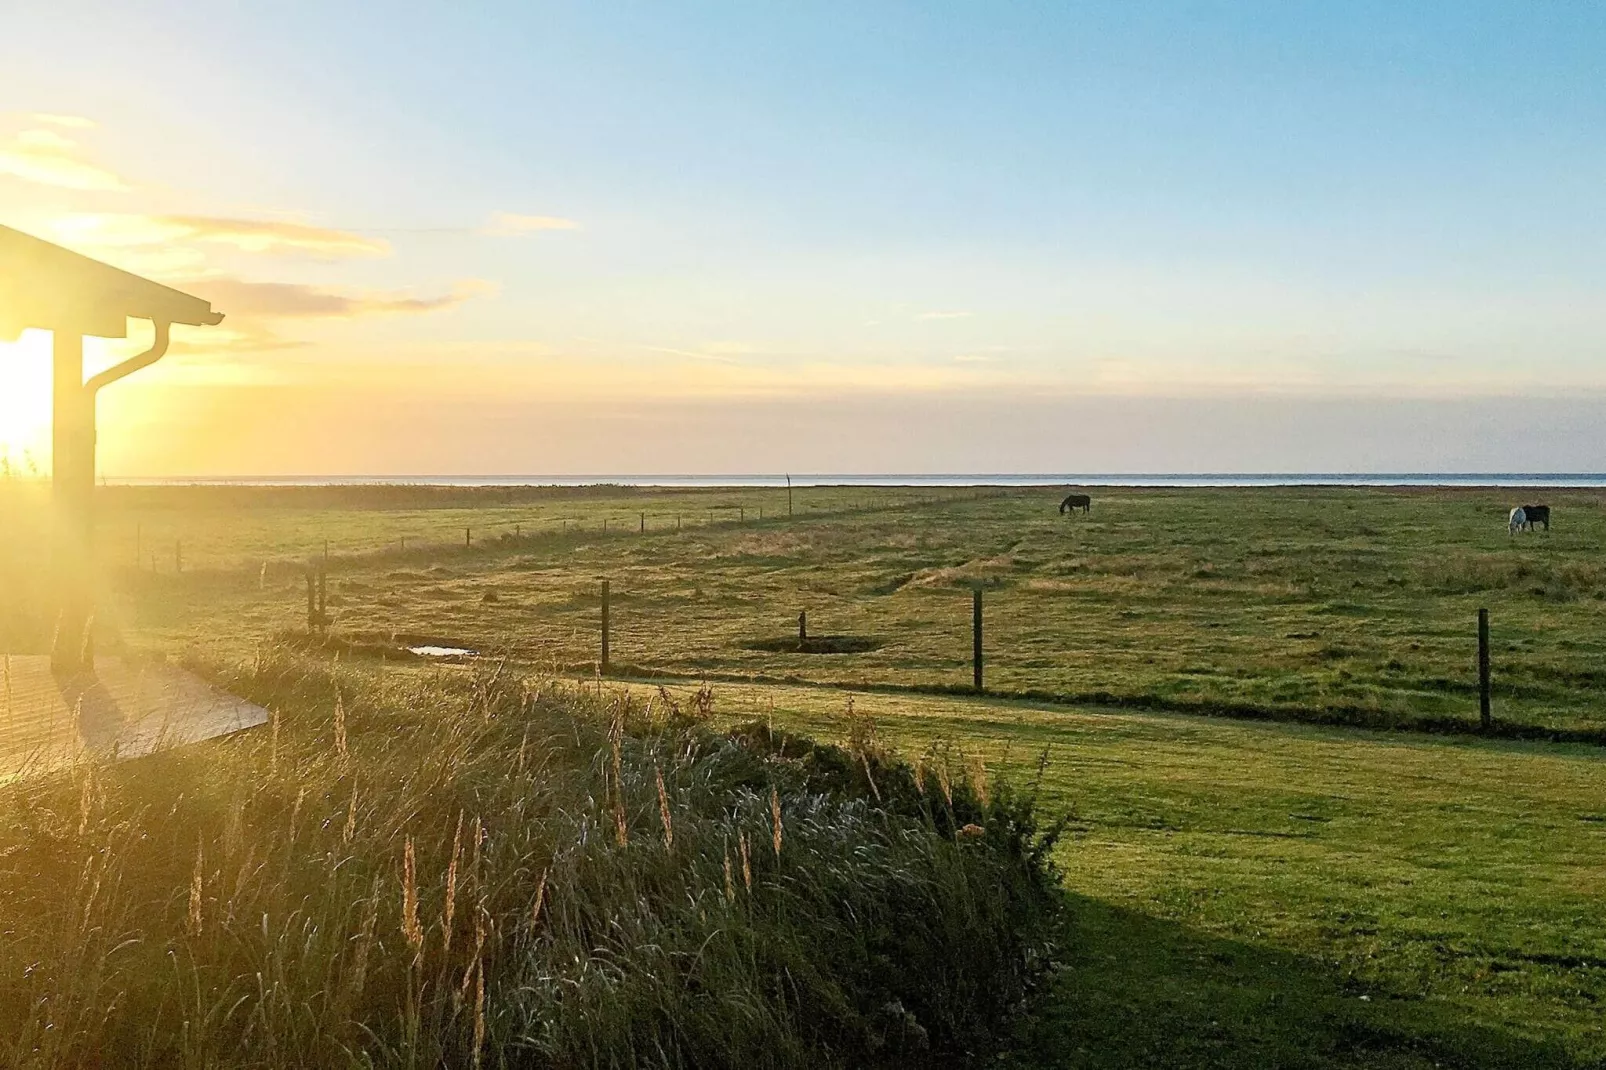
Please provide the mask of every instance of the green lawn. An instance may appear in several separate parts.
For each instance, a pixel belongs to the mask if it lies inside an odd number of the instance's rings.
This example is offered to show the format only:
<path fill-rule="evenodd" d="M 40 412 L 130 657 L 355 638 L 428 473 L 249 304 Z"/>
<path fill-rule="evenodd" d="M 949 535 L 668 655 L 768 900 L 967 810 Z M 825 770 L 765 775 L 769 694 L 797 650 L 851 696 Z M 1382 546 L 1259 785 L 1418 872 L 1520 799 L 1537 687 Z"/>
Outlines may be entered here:
<path fill-rule="evenodd" d="M 930 696 L 855 694 L 853 705 L 907 756 L 919 755 L 936 739 L 985 758 L 992 775 L 1028 784 L 1043 750 L 1050 756 L 1041 796 L 1049 812 L 1070 811 L 1075 819 L 1056 856 L 1074 904 L 1064 960 L 1070 965 L 1032 1036 L 1037 1063 L 1106 1066 L 1575 1065 L 1606 1058 L 1600 1006 L 1606 995 L 1606 764 L 1597 748 L 1444 739 Z M 755 711 L 827 739 L 846 735 L 845 695 L 821 688 L 716 686 L 716 709 L 736 717 Z"/>

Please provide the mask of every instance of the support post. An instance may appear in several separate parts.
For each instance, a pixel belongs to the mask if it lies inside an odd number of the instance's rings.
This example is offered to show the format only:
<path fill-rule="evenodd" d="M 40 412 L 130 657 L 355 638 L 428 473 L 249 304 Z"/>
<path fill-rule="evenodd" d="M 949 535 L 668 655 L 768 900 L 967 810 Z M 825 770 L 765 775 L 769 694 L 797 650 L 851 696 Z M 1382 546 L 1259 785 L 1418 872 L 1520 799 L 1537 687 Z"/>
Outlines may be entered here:
<path fill-rule="evenodd" d="M 800 611 L 798 621 L 798 637 L 800 647 L 806 644 L 808 638 L 807 631 L 806 610 Z"/>
<path fill-rule="evenodd" d="M 471 527 L 465 527 L 465 548 L 472 548 L 472 531 Z"/>
<path fill-rule="evenodd" d="M 1491 726 L 1492 721 L 1491 704 L 1491 673 L 1489 643 L 1489 612 L 1485 607 L 1478 610 L 1478 663 L 1480 706 L 1480 728 L 1486 732 Z"/>
<path fill-rule="evenodd" d="M 600 656 L 600 670 L 603 675 L 607 674 L 609 670 L 610 652 L 609 648 L 610 612 L 610 588 L 609 581 L 605 579 L 601 581 L 601 633 Z"/>
<path fill-rule="evenodd" d="M 86 663 L 89 622 L 92 611 L 90 542 L 92 538 L 95 441 L 94 394 L 83 386 L 83 336 L 59 329 L 53 333 L 53 391 L 52 480 L 53 527 L 52 570 L 59 605 L 51 656 L 52 671 L 68 675 L 93 667 Z"/>
<path fill-rule="evenodd" d="M 640 515 L 639 533 L 644 534 L 645 532 L 645 514 L 643 511 Z"/>
<path fill-rule="evenodd" d="M 973 688 L 978 692 L 984 691 L 983 658 L 983 589 L 978 585 L 973 590 L 972 620 L 973 630 Z"/>
<path fill-rule="evenodd" d="M 788 511 L 788 517 L 793 516 L 793 498 L 792 483 L 789 473 L 786 476 Z"/>

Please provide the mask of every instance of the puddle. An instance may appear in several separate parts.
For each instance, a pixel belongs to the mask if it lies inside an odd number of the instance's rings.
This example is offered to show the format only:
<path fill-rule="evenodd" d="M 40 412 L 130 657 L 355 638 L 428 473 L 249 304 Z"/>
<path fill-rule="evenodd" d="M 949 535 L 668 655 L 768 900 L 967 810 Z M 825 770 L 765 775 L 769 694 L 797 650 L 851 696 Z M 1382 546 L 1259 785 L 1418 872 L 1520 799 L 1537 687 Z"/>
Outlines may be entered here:
<path fill-rule="evenodd" d="M 413 654 L 426 657 L 448 658 L 476 656 L 476 652 L 470 649 L 455 647 L 431 645 L 408 646 L 408 651 Z"/>

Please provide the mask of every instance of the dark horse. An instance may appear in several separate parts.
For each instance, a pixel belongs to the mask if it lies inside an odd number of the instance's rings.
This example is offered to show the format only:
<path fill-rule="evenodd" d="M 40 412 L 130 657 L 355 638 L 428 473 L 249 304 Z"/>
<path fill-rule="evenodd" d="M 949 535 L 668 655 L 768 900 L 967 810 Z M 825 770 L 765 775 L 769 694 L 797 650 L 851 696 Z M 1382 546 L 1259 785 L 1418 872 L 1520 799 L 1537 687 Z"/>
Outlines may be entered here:
<path fill-rule="evenodd" d="M 1526 505 L 1522 506 L 1526 516 L 1529 530 L 1534 530 L 1536 525 L 1542 524 L 1547 532 L 1550 527 L 1550 507 L 1546 505 Z"/>
<path fill-rule="evenodd" d="M 1068 511 L 1074 511 L 1079 508 L 1085 513 L 1090 512 L 1091 500 L 1090 495 L 1073 493 L 1064 498 L 1059 507 L 1059 511 L 1062 515 Z"/>

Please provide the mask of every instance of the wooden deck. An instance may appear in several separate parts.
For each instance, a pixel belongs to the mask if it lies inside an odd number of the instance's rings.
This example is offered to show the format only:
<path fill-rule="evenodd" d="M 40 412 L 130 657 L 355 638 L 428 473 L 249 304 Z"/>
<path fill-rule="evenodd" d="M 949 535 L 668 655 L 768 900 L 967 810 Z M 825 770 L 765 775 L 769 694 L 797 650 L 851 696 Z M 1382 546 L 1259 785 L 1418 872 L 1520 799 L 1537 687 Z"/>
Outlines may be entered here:
<path fill-rule="evenodd" d="M 59 680 L 50 670 L 48 656 L 0 655 L 0 781 L 54 770 L 84 759 L 117 760 L 147 755 L 156 750 L 221 736 L 265 723 L 270 718 L 267 710 L 220 690 L 189 672 L 161 663 L 127 662 L 115 657 L 97 658 L 94 672 Z"/>

